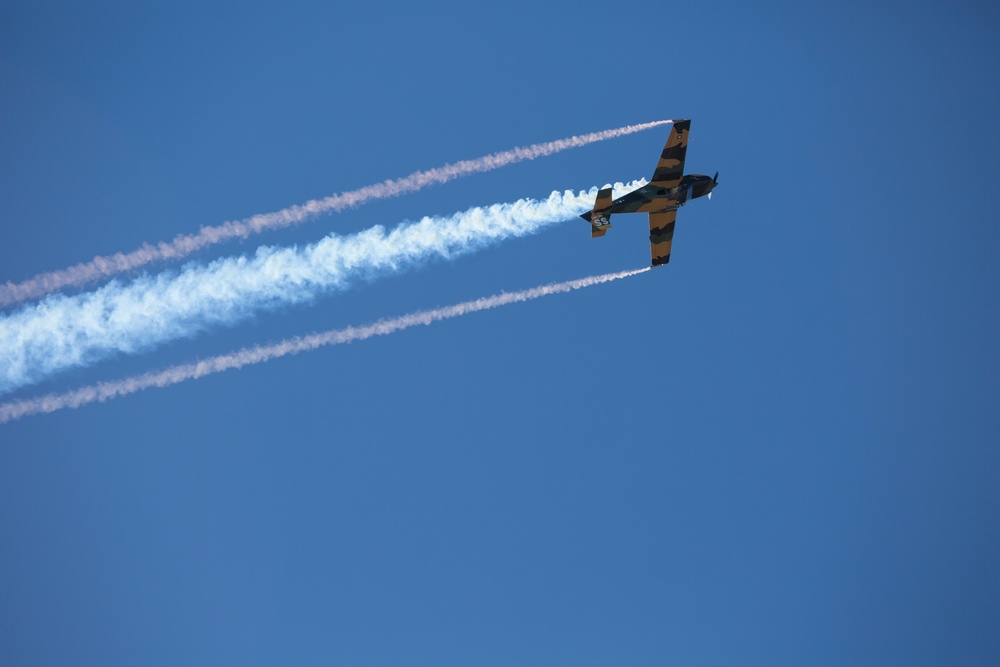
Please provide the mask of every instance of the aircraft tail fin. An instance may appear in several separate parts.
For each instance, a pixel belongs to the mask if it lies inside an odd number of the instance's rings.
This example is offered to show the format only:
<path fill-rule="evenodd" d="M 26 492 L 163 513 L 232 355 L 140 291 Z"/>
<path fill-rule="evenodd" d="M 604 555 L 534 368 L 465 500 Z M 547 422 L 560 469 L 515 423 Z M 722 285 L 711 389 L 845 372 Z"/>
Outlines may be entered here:
<path fill-rule="evenodd" d="M 579 216 L 588 221 L 592 226 L 592 238 L 604 236 L 610 227 L 610 210 L 612 202 L 612 188 L 605 188 L 600 190 L 597 196 L 593 210 Z"/>

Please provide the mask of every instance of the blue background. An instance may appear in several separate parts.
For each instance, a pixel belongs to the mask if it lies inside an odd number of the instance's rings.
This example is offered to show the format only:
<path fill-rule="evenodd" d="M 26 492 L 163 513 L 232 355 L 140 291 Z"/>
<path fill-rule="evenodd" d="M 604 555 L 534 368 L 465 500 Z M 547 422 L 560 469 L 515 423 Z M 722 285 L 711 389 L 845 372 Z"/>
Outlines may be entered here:
<path fill-rule="evenodd" d="M 0 279 L 17 281 L 105 254 L 488 152 L 661 118 L 693 118 L 686 171 L 722 175 L 712 202 L 700 200 L 680 211 L 671 265 L 634 278 L 115 400 L 0 426 L 0 662 L 7 665 L 344 664 L 995 664 L 1000 658 L 1000 489 L 1000 313 L 997 296 L 998 13 L 992 3 L 519 3 L 166 3 L 162 4 L 5 2 L 0 11 Z M 14 394 L 62 390 L 265 342 L 491 294 L 648 264 L 646 219 L 622 216 L 606 238 L 591 242 L 585 222 L 573 221 L 456 261 L 443 261 L 137 357 L 121 357 Z M 428 215 L 651 175 L 667 126 L 426 190 L 202 253 L 200 261 Z"/>

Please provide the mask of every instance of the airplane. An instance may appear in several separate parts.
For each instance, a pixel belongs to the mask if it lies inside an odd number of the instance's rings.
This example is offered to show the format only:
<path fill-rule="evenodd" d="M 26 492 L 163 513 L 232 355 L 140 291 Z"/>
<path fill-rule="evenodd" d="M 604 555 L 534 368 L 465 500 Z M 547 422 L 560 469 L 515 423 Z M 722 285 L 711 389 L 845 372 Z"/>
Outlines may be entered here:
<path fill-rule="evenodd" d="M 711 192 L 717 184 L 718 171 L 712 179 L 704 175 L 683 175 L 685 157 L 691 120 L 675 121 L 652 178 L 649 183 L 612 201 L 612 188 L 600 189 L 593 210 L 580 216 L 592 225 L 592 238 L 603 237 L 610 227 L 610 218 L 613 213 L 648 212 L 649 216 L 652 267 L 669 263 L 677 209 L 692 199 L 707 195 L 711 198 Z"/>

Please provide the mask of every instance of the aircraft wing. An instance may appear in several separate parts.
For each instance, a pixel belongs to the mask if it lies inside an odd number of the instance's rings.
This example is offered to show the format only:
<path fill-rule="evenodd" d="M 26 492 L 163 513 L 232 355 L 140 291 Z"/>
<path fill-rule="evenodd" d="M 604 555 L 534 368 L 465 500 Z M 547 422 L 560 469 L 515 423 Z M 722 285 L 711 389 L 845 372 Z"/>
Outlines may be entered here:
<path fill-rule="evenodd" d="M 650 239 L 652 266 L 658 266 L 668 263 L 670 259 L 672 241 L 677 211 L 675 210 L 649 213 Z"/>
<path fill-rule="evenodd" d="M 691 120 L 681 120 L 674 123 L 666 144 L 662 152 L 651 182 L 662 187 L 675 187 L 680 181 L 683 175 L 686 151 Z"/>

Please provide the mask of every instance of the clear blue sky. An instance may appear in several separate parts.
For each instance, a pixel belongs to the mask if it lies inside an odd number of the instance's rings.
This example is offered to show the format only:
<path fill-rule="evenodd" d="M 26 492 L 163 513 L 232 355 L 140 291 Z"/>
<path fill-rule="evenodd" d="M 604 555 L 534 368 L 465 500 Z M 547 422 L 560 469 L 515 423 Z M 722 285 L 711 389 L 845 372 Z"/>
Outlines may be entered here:
<path fill-rule="evenodd" d="M 238 218 L 497 150 L 654 119 L 693 118 L 687 170 L 722 175 L 712 202 L 698 200 L 680 212 L 670 266 L 635 278 L 115 400 L 0 425 L 0 663 L 8 665 L 311 664 L 426 665 L 996 664 L 1000 657 L 1000 376 L 996 185 L 1000 180 L 998 11 L 988 3 L 770 3 L 360 3 L 164 3 L 157 9 L 122 3 L 5 2 L 0 9 L 0 281 L 14 280 Z M 136 356 L 120 357 L 18 392 L 17 397 L 80 386 L 268 341 L 491 294 L 648 264 L 647 221 L 631 215 L 596 242 L 579 220 L 454 261 L 445 261 Z M 258 244 L 307 244 L 326 234 L 651 175 L 667 127 L 455 182 L 204 253 L 197 260 L 254 252 Z"/>

